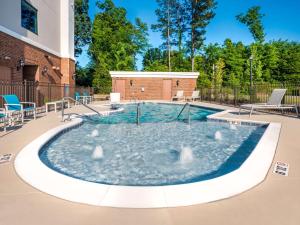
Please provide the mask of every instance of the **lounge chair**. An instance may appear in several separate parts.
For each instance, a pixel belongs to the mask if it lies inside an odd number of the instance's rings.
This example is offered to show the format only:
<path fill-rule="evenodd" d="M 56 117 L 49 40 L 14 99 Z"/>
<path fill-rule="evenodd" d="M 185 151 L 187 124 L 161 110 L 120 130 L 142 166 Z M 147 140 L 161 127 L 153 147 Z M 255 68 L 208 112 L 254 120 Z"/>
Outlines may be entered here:
<path fill-rule="evenodd" d="M 112 109 L 118 109 L 119 107 L 121 97 L 120 93 L 110 93 L 110 104 Z"/>
<path fill-rule="evenodd" d="M 7 113 L 20 112 L 22 117 L 22 123 L 24 122 L 24 118 L 27 113 L 32 113 L 35 120 L 36 118 L 36 104 L 32 102 L 20 102 L 17 96 L 15 95 L 2 95 L 3 98 L 6 103 L 7 104 L 4 104 Z"/>
<path fill-rule="evenodd" d="M 188 100 L 193 101 L 197 100 L 195 99 L 200 99 L 200 94 L 199 96 L 200 92 L 201 91 L 193 91 L 192 94 L 192 96 L 186 97 L 187 102 Z"/>
<path fill-rule="evenodd" d="M 249 110 L 250 110 L 249 117 L 251 116 L 254 110 L 261 109 L 279 109 L 283 112 L 284 109 L 295 109 L 297 115 L 298 117 L 298 110 L 296 105 L 291 105 L 281 104 L 283 98 L 287 90 L 288 89 L 274 89 L 267 103 L 248 104 L 241 105 L 239 111 L 239 115 L 242 109 Z"/>
<path fill-rule="evenodd" d="M 177 91 L 176 95 L 172 97 L 172 101 L 177 100 L 177 101 L 181 100 L 185 100 L 184 93 L 184 91 L 182 90 L 178 91 Z"/>

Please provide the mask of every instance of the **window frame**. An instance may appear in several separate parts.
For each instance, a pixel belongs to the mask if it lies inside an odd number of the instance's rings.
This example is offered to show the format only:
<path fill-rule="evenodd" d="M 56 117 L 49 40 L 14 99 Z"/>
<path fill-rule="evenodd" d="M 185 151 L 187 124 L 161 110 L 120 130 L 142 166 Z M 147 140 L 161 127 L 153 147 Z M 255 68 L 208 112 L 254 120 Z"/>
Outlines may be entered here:
<path fill-rule="evenodd" d="M 38 9 L 31 4 L 26 0 L 21 0 L 21 27 L 37 35 L 38 35 Z M 24 26 L 23 27 L 22 16 L 22 5 L 24 4 L 35 12 L 36 16 L 36 21 L 34 29 L 36 31 L 31 30 Z"/>

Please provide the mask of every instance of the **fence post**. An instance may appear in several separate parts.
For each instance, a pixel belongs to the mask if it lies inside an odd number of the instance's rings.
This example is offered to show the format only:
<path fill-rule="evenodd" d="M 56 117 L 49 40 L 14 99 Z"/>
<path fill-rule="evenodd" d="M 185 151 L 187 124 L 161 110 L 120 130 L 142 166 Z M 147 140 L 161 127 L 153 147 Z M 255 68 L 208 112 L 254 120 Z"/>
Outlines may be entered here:
<path fill-rule="evenodd" d="M 200 87 L 200 101 L 203 101 L 203 89 L 204 88 Z"/>
<path fill-rule="evenodd" d="M 234 104 L 236 107 L 237 103 L 237 88 L 238 87 L 234 86 Z"/>
<path fill-rule="evenodd" d="M 252 85 L 250 85 L 249 88 L 250 102 L 252 105 Z"/>
<path fill-rule="evenodd" d="M 63 97 L 67 96 L 65 95 L 66 93 L 65 94 L 66 90 L 66 84 L 64 82 L 63 87 Z"/>
<path fill-rule="evenodd" d="M 27 94 L 28 90 L 27 85 L 27 81 L 25 78 L 24 83 L 24 91 L 25 89 L 24 94 L 24 101 L 27 102 Z"/>
<path fill-rule="evenodd" d="M 50 102 L 51 101 L 50 98 L 51 94 L 51 90 L 50 83 L 48 83 L 48 97 L 47 101 Z M 45 103 L 45 102 L 44 101 L 44 103 Z"/>

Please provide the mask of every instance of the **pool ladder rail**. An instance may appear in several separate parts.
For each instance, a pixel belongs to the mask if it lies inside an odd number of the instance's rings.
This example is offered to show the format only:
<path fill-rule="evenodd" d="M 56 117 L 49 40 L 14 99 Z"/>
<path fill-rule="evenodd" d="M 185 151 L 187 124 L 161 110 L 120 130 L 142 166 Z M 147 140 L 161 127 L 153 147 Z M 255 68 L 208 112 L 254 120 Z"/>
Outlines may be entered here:
<path fill-rule="evenodd" d="M 139 125 L 140 125 L 140 120 L 141 112 L 141 108 L 140 104 L 142 103 L 137 103 L 137 107 L 136 120 L 136 124 Z"/>
<path fill-rule="evenodd" d="M 190 125 L 191 120 L 190 115 L 190 104 L 189 103 L 185 103 L 185 104 L 181 110 L 177 117 L 177 121 L 181 115 L 184 111 L 187 106 L 189 108 L 187 109 L 188 111 L 188 116 L 187 123 Z"/>
<path fill-rule="evenodd" d="M 70 100 L 79 105 L 81 105 L 90 110 L 94 112 L 100 116 L 102 116 L 98 111 L 92 108 L 86 104 L 77 100 L 73 99 L 75 98 L 69 97 L 64 97 L 62 100 L 62 105 L 64 105 L 64 103 L 66 100 Z M 66 120 L 70 120 L 72 115 L 83 116 L 76 113 L 71 113 L 65 114 L 64 107 L 62 107 L 62 116 L 61 114 L 62 118 L 62 122 L 64 122 Z M 69 118 L 65 119 L 65 115 L 69 116 L 67 117 Z"/>

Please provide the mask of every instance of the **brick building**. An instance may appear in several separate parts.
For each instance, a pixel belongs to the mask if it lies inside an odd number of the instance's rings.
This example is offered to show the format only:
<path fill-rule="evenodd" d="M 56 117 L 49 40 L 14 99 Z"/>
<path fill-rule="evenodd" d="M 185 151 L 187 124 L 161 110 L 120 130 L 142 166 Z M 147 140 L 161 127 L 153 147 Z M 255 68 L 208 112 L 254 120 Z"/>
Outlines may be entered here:
<path fill-rule="evenodd" d="M 38 83 L 45 83 L 57 85 L 71 86 L 75 85 L 74 76 L 75 69 L 74 50 L 74 0 L 0 0 L 0 81 L 11 82 L 17 82 L 30 81 Z M 40 94 L 43 94 L 41 89 Z M 56 94 L 61 96 L 61 93 Z"/>
<path fill-rule="evenodd" d="M 133 99 L 146 100 L 171 100 L 172 96 L 174 96 L 178 90 L 183 90 L 185 96 L 191 96 L 192 92 L 196 87 L 196 83 L 199 73 L 189 72 L 125 72 L 111 71 L 110 74 L 112 78 L 112 88 L 113 92 L 117 92 L 121 93 L 122 100 L 129 100 Z"/>

